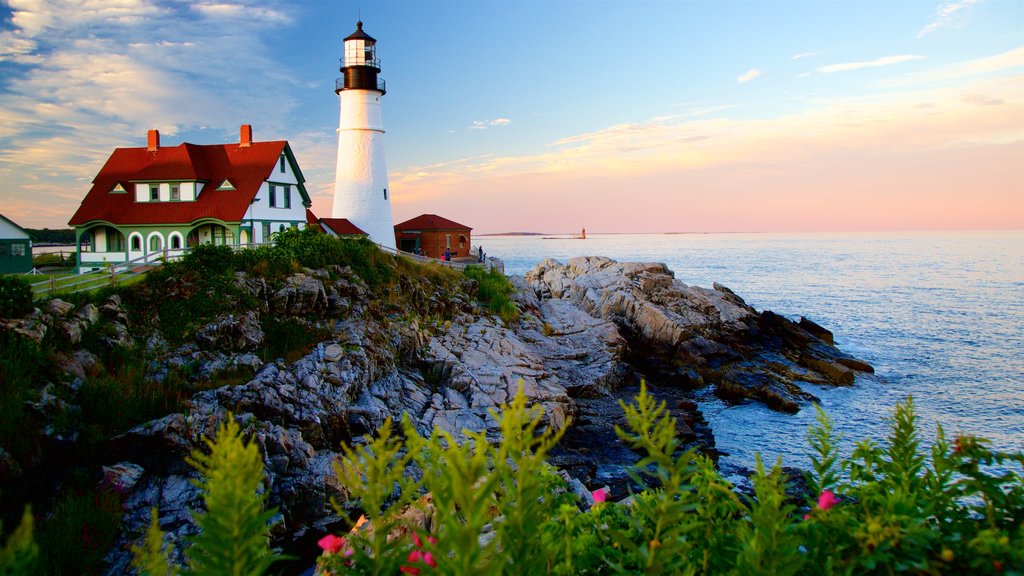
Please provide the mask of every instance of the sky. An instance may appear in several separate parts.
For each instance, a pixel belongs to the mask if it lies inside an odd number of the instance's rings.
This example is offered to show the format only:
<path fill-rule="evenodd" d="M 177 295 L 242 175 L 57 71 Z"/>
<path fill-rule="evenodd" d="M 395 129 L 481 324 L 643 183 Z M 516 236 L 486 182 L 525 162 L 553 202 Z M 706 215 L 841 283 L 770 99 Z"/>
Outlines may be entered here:
<path fill-rule="evenodd" d="M 390 185 L 395 223 L 430 212 L 473 226 L 474 234 L 506 232 L 755 232 L 1024 229 L 1024 2 L 987 0 L 872 2 L 497 1 L 175 0 L 0 0 L 0 212 L 27 228 L 64 228 L 114 147 L 145 146 L 147 129 L 160 129 L 162 145 L 236 143 L 239 124 L 252 123 L 255 140 L 288 140 L 301 166 L 317 215 L 331 216 L 339 107 L 334 90 L 343 41 L 360 17 L 377 46 L 387 92 L 382 101 Z"/>

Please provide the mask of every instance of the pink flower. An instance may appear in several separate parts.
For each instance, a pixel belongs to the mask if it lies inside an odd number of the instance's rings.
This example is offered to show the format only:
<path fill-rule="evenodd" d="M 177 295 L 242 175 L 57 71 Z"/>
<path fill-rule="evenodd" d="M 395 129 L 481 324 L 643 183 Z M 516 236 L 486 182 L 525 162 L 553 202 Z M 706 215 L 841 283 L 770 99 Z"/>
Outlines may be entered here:
<path fill-rule="evenodd" d="M 422 542 L 419 537 L 418 533 L 414 532 L 412 534 L 414 543 L 416 548 L 421 549 L 423 548 Z M 432 545 L 437 543 L 437 539 L 431 535 L 427 535 L 427 541 Z"/>
<path fill-rule="evenodd" d="M 435 560 L 430 552 L 422 552 L 419 550 L 412 550 L 407 557 L 407 562 L 410 564 L 415 564 L 422 563 L 432 568 L 436 568 L 437 564 Z M 407 565 L 400 566 L 400 572 L 413 575 L 418 575 L 420 572 L 420 568 L 416 566 Z"/>
<path fill-rule="evenodd" d="M 810 514 L 806 514 L 803 516 L 803 520 L 806 521 L 810 520 L 811 518 Z"/>
<path fill-rule="evenodd" d="M 602 503 L 607 500 L 607 496 L 606 492 L 603 487 L 599 489 L 592 492 L 592 496 L 595 503 Z"/>
<path fill-rule="evenodd" d="M 319 540 L 318 544 L 326 553 L 335 554 L 342 550 L 346 544 L 345 538 L 336 536 L 337 535 L 329 534 L 328 535 Z M 346 552 L 346 556 L 351 555 L 350 549 Z"/>
<path fill-rule="evenodd" d="M 413 565 L 422 563 L 432 568 L 436 568 L 437 563 L 430 551 L 422 552 L 422 542 L 417 532 L 412 533 L 414 544 L 416 548 L 410 552 L 407 558 L 407 564 L 400 567 L 400 572 L 413 575 L 419 575 L 421 568 Z M 437 539 L 431 535 L 427 535 L 427 541 L 432 545 L 437 543 Z"/>
<path fill-rule="evenodd" d="M 821 494 L 818 500 L 818 509 L 825 511 L 829 509 L 841 501 L 836 497 L 832 491 L 828 490 L 824 490 Z"/>

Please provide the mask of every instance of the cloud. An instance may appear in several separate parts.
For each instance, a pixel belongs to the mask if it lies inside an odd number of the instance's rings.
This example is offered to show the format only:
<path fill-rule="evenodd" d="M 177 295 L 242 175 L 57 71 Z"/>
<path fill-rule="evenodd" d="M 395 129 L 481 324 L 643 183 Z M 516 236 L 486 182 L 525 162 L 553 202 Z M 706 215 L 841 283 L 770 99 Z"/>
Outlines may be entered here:
<path fill-rule="evenodd" d="M 958 24 L 965 13 L 966 9 L 979 2 L 979 0 L 961 0 L 957 2 L 948 2 L 941 4 L 936 10 L 935 18 L 918 32 L 918 38 L 922 37 L 936 30 Z"/>
<path fill-rule="evenodd" d="M 981 79 L 963 86 L 916 90 L 866 97 L 815 101 L 803 112 L 767 119 L 700 118 L 672 116 L 636 123 L 617 124 L 600 130 L 565 137 L 552 142 L 545 152 L 516 156 L 481 156 L 427 166 L 413 166 L 391 173 L 391 185 L 402 192 L 402 201 L 412 203 L 457 191 L 487 190 L 494 185 L 518 182 L 521 187 L 551 186 L 567 178 L 609 178 L 625 180 L 655 173 L 680 175 L 711 168 L 760 166 L 767 170 L 793 169 L 795 178 L 814 164 L 813 158 L 824 151 L 833 156 L 848 154 L 887 157 L 903 154 L 926 155 L 943 151 L 991 146 L 1022 145 L 1024 132 L 1018 120 L 1024 112 L 1024 77 Z"/>
<path fill-rule="evenodd" d="M 292 19 L 275 3 L 248 2 L 183 4 L 172 0 L 10 0 L 9 30 L 0 31 L 0 60 L 10 63 L 0 81 L 0 175 L 17 173 L 6 193 L 11 197 L 36 198 L 38 204 L 56 205 L 64 209 L 63 221 L 70 217 L 104 159 L 114 147 L 143 143 L 146 129 L 157 128 L 169 136 L 191 131 L 235 132 L 238 124 L 258 121 L 257 129 L 269 136 L 279 134 L 289 126 L 288 116 L 296 106 L 290 74 L 274 64 L 274 56 L 267 44 L 267 29 L 279 30 Z M 74 200 L 57 200 L 69 187 L 75 189 Z M 183 40 L 181 30 L 204 30 Z M 19 214 L 31 224 L 42 214 Z M 252 78 L 266 78 L 258 90 L 253 90 Z M 34 183 L 31 191 L 19 182 Z"/>
<path fill-rule="evenodd" d="M 756 69 L 750 69 L 745 73 L 737 77 L 737 82 L 742 84 L 748 82 L 757 78 L 761 76 L 762 72 Z"/>
<path fill-rule="evenodd" d="M 909 74 L 899 78 L 887 79 L 878 85 L 885 87 L 891 87 L 945 82 L 966 78 L 1003 72 L 1013 74 L 1019 74 L 1024 65 L 1024 48 L 1018 48 L 1004 53 Z"/>
<path fill-rule="evenodd" d="M 793 60 L 797 60 L 801 59 L 815 55 L 815 52 L 803 52 L 795 54 L 790 58 Z"/>
<path fill-rule="evenodd" d="M 473 121 L 468 128 L 472 130 L 482 130 L 490 127 L 511 125 L 511 119 L 501 117 L 489 120 Z"/>
<path fill-rule="evenodd" d="M 895 64 L 924 59 L 924 56 L 907 54 L 909 55 L 897 55 L 881 57 L 871 61 L 854 62 L 835 64 L 818 67 L 816 71 L 824 73 L 830 73 L 886 66 Z"/>
<path fill-rule="evenodd" d="M 255 18 L 271 22 L 280 23 L 292 22 L 292 18 L 287 14 L 277 10 L 248 3 L 201 3 L 192 6 L 192 9 L 210 17 L 216 18 L 249 19 Z"/>

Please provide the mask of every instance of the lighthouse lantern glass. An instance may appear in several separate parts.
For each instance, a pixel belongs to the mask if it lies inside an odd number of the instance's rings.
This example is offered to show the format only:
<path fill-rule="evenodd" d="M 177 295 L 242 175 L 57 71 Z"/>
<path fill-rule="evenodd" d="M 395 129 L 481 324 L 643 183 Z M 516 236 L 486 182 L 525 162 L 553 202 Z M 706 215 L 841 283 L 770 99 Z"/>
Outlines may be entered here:
<path fill-rule="evenodd" d="M 367 42 L 361 39 L 353 39 L 345 42 L 345 66 L 350 66 L 375 65 L 375 45 Z"/>

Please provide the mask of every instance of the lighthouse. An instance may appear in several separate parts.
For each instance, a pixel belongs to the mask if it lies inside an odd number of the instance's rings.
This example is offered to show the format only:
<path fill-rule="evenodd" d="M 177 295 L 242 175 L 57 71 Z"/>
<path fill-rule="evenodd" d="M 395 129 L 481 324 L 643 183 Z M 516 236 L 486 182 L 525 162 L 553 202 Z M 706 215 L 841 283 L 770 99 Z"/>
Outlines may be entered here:
<path fill-rule="evenodd" d="M 384 146 L 384 132 L 381 113 L 381 99 L 385 93 L 385 82 L 377 77 L 381 69 L 376 54 L 376 40 L 363 31 L 363 23 L 359 21 L 355 32 L 343 39 L 344 55 L 340 60 L 342 77 L 336 80 L 336 90 L 340 103 L 340 113 L 334 199 L 332 214 L 333 218 L 345 218 L 368 234 L 374 242 L 395 249 L 395 238 Z"/>

